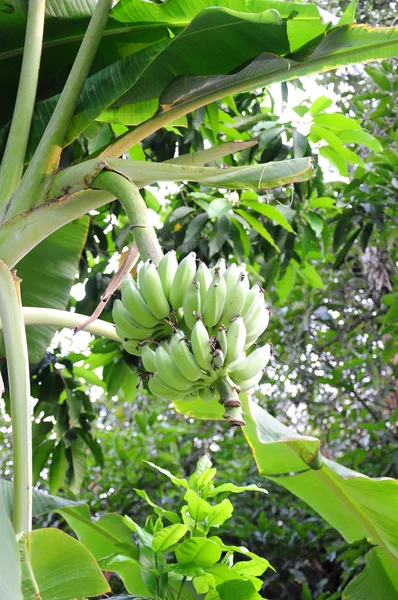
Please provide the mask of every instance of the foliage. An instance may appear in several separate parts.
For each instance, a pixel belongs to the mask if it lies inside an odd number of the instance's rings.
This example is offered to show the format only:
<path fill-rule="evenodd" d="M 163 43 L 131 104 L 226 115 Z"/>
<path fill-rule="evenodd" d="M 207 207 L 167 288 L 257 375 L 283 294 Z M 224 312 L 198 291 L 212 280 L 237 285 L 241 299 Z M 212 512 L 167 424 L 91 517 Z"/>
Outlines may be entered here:
<path fill-rule="evenodd" d="M 255 592 L 262 588 L 262 580 L 257 578 L 269 567 L 268 561 L 243 547 L 225 545 L 214 530 L 220 528 L 232 515 L 233 505 L 226 496 L 250 490 L 260 492 L 266 491 L 253 485 L 239 487 L 229 482 L 216 487 L 213 481 L 217 471 L 205 454 L 199 459 L 195 471 L 188 480 L 174 476 L 167 470 L 148 463 L 170 479 L 172 484 L 183 488 L 183 499 L 186 503 L 177 512 L 157 505 L 144 490 L 134 490 L 154 511 L 147 516 L 144 528 L 128 516 L 118 520 L 117 515 L 107 514 L 95 526 L 83 508 L 68 508 L 60 511 L 79 537 L 93 553 L 104 569 L 119 573 L 129 593 L 154 598 L 187 598 L 196 597 L 194 590 L 200 595 L 205 593 L 207 598 L 228 598 L 233 584 L 240 592 L 242 598 L 261 597 Z M 116 536 L 125 543 L 111 548 L 108 539 Z M 134 532 L 138 541 L 138 546 L 127 534 L 126 529 Z M 222 493 L 223 501 L 212 504 L 216 498 Z M 235 562 L 236 553 L 240 559 Z"/>
<path fill-rule="evenodd" d="M 80 4 L 48 1 L 39 86 L 22 181 L 2 177 L 0 259 L 23 274 L 22 299 L 33 305 L 65 308 L 76 265 L 80 259 L 77 282 L 86 286 L 82 302 L 70 297 L 68 307 L 90 314 L 109 281 L 109 261 L 115 252 L 120 260 L 141 222 L 129 220 L 108 191 L 94 191 L 97 174 L 103 169 L 134 178 L 157 221 L 162 246 L 184 254 L 192 251 L 213 266 L 219 258 L 246 263 L 252 285 L 257 279 L 265 289 L 274 316 L 261 342 L 273 340 L 276 358 L 253 398 L 269 412 L 252 405 L 257 427 L 250 425 L 247 434 L 261 472 L 304 498 L 355 545 L 350 548 L 312 511 L 272 483 L 272 499 L 249 492 L 250 504 L 238 499 L 225 546 L 240 546 L 250 534 L 256 553 L 267 555 L 280 574 L 266 571 L 266 593 L 269 598 L 339 598 L 347 582 L 363 563 L 366 536 L 379 545 L 366 555 L 366 568 L 344 591 L 343 598 L 390 596 L 395 593 L 393 519 L 388 509 L 395 483 L 391 480 L 374 481 L 347 472 L 347 466 L 376 478 L 397 475 L 394 422 L 397 414 L 396 356 L 398 351 L 396 244 L 396 138 L 392 99 L 397 86 L 395 64 L 387 59 L 396 54 L 396 30 L 353 25 L 357 1 L 350 2 L 340 22 L 313 5 L 285 2 L 183 2 L 172 0 L 162 3 L 122 0 L 114 7 L 87 79 L 83 75 L 91 60 L 81 63 L 81 93 L 66 101 L 61 119 L 49 120 L 76 54 L 76 40 L 81 39 L 96 2 Z M 205 420 L 192 422 L 192 416 L 215 417 L 214 405 L 175 400 L 175 409 L 153 398 L 140 378 L 141 360 L 124 352 L 118 342 L 92 341 L 87 352 L 53 347 L 41 358 L 54 330 L 34 328 L 29 340 L 35 405 L 33 474 L 40 486 L 75 497 L 88 480 L 104 497 L 89 499 L 94 511 L 135 509 L 133 530 L 143 533 L 143 543 L 191 525 L 185 511 L 182 522 L 161 529 L 161 516 L 172 515 L 179 495 L 144 471 L 131 473 L 144 449 L 145 458 L 189 474 L 203 448 L 215 454 L 225 478 L 242 485 L 255 478 L 253 460 L 244 440 Z M 143 594 L 167 592 L 152 550 L 138 550 L 125 522 L 117 515 L 105 514 L 93 525 L 87 507 L 63 508 L 62 512 L 81 537 L 81 545 L 57 529 L 36 530 L 20 546 L 26 589 L 45 598 L 93 595 L 107 590 L 107 584 L 86 546 L 99 561 L 110 555 L 126 587 L 148 560 Z M 5 89 L 0 136 L 4 150 L 14 103 L 26 16 L 21 3 L 11 0 L 0 21 L 5 53 L 1 68 Z M 324 77 L 330 88 L 316 100 L 304 100 L 288 113 L 282 111 L 307 84 L 296 77 L 380 58 L 379 64 Z M 208 572 L 200 590 L 216 585 L 219 597 L 257 597 L 258 581 L 213 582 Z M 332 482 L 337 496 L 348 494 L 354 519 L 340 518 L 318 491 Z M 358 485 L 376 489 L 383 519 L 373 519 L 364 497 L 351 497 Z M 138 525 L 146 517 L 145 492 L 135 498 L 132 485 L 159 496 L 147 532 Z M 74 560 L 85 561 L 92 576 L 70 589 Z M 50 547 L 65 570 L 50 569 L 61 579 L 47 578 L 43 547 Z M 9 475 L 9 430 L 1 429 L 5 474 Z M 180 543 L 176 562 L 186 564 L 186 542 L 199 537 L 195 535 Z M 3 368 L 8 413 L 13 382 Z M 107 539 L 106 554 L 98 550 L 93 530 Z M 9 568 L 9 586 L 18 586 L 15 564 Z M 310 485 L 303 489 L 298 472 L 304 466 Z M 168 179 L 187 182 L 171 188 L 159 183 Z M 290 434 L 274 417 L 300 431 Z M 67 224 L 91 210 L 88 232 L 86 218 Z M 237 140 L 258 142 L 238 149 Z M 330 84 L 341 96 L 333 103 Z M 288 460 L 291 450 L 298 450 L 292 466 Z M 46 516 L 41 523 L 54 523 L 58 517 Z M 7 517 L 1 517 L 6 532 L 11 533 Z M 15 541 L 7 534 L 11 557 Z M 363 21 L 367 2 L 358 13 Z M 116 532 L 110 545 L 109 526 Z M 163 501 L 170 493 L 171 507 Z"/>

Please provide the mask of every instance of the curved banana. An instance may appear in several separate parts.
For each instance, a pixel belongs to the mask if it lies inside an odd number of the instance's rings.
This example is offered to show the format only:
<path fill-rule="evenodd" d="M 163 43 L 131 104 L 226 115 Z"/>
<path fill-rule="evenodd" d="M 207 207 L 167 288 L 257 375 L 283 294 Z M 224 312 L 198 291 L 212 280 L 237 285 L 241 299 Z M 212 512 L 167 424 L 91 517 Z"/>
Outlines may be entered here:
<path fill-rule="evenodd" d="M 239 359 L 244 349 L 246 341 L 246 328 L 243 320 L 240 316 L 234 319 L 233 319 L 228 329 L 226 334 L 227 342 L 227 351 L 225 364 L 227 365 Z"/>
<path fill-rule="evenodd" d="M 250 379 L 263 370 L 267 365 L 271 357 L 271 352 L 272 348 L 271 344 L 266 344 L 265 346 L 257 347 L 254 351 L 241 361 L 235 362 L 228 370 L 229 375 L 235 382 L 244 381 Z"/>
<path fill-rule="evenodd" d="M 242 381 L 238 381 L 236 382 L 238 385 L 242 393 L 243 392 L 248 391 L 257 385 L 261 380 L 263 376 L 263 371 L 261 370 L 262 371 L 258 372 L 255 376 L 250 379 L 249 379 Z"/>
<path fill-rule="evenodd" d="M 200 283 L 196 280 L 194 280 L 188 289 L 184 297 L 183 303 L 183 307 L 184 319 L 186 324 L 191 331 L 195 325 L 196 319 L 194 313 L 201 313 L 201 304 L 200 287 Z"/>
<path fill-rule="evenodd" d="M 214 276 L 205 298 L 202 314 L 205 325 L 210 328 L 214 327 L 219 321 L 224 308 L 226 293 L 226 284 L 225 280 L 221 274 L 219 268 L 216 268 Z"/>
<path fill-rule="evenodd" d="M 190 252 L 179 264 L 172 283 L 170 293 L 170 302 L 173 308 L 176 309 L 182 307 L 185 294 L 195 277 L 196 269 L 196 256 L 195 252 Z"/>
<path fill-rule="evenodd" d="M 152 350 L 148 344 L 144 344 L 142 348 L 141 353 L 142 362 L 144 367 L 147 372 L 153 373 L 156 371 L 155 362 L 155 351 Z"/>
<path fill-rule="evenodd" d="M 142 326 L 130 313 L 124 306 L 121 300 L 115 300 L 113 306 L 112 315 L 116 325 L 119 320 L 121 325 L 123 329 L 122 323 L 125 322 L 137 328 L 142 328 Z"/>
<path fill-rule="evenodd" d="M 142 327 L 153 328 L 158 322 L 158 320 L 151 311 L 139 292 L 135 282 L 133 281 L 124 280 L 121 290 L 122 292 L 122 302 L 124 306 L 128 311 L 141 326 Z"/>
<path fill-rule="evenodd" d="M 194 382 L 205 376 L 204 375 L 190 350 L 189 350 L 187 338 L 182 333 L 178 332 L 173 335 L 170 344 L 171 353 L 177 367 L 184 376 L 190 381 Z"/>
<path fill-rule="evenodd" d="M 214 266 L 211 270 L 212 275 L 214 276 L 218 269 L 220 275 L 224 275 L 224 274 L 226 270 L 226 262 L 224 258 L 222 257 L 218 259 L 218 260 Z"/>
<path fill-rule="evenodd" d="M 139 345 L 136 340 L 128 340 L 123 342 L 123 346 L 124 348 L 129 354 L 137 356 L 141 356 L 141 349 Z"/>
<path fill-rule="evenodd" d="M 217 338 L 219 342 L 221 350 L 222 350 L 225 356 L 227 356 L 228 348 L 226 330 L 227 332 L 226 328 L 223 324 L 219 326 L 219 328 Z"/>
<path fill-rule="evenodd" d="M 200 399 L 204 402 L 208 402 L 213 401 L 215 397 L 214 388 L 210 387 L 206 387 L 199 390 L 199 395 Z"/>
<path fill-rule="evenodd" d="M 178 263 L 175 250 L 170 250 L 167 254 L 163 256 L 158 266 L 158 272 L 162 285 L 163 291 L 165 295 L 167 300 L 170 301 L 170 293 L 172 284 L 178 267 Z"/>
<path fill-rule="evenodd" d="M 200 262 L 197 270 L 195 278 L 200 284 L 201 304 L 203 306 L 208 288 L 210 287 L 213 277 L 208 267 L 204 262 Z"/>
<path fill-rule="evenodd" d="M 196 361 L 201 368 L 206 371 L 209 371 L 211 367 L 211 361 L 212 357 L 210 351 L 210 340 L 209 335 L 205 326 L 200 318 L 198 318 L 192 331 L 191 338 L 191 344 L 193 353 Z"/>
<path fill-rule="evenodd" d="M 180 371 L 177 367 L 173 359 L 165 349 L 161 345 L 156 349 L 155 356 L 155 363 L 156 371 L 163 380 L 168 385 L 173 389 L 175 389 L 181 392 L 187 392 L 192 386 L 192 382 L 182 375 Z"/>
<path fill-rule="evenodd" d="M 170 312 L 170 306 L 164 293 L 162 286 L 161 280 L 155 265 L 152 260 L 148 260 L 145 264 L 144 281 L 144 286 L 147 304 L 152 313 L 160 320 L 166 318 Z"/>
<path fill-rule="evenodd" d="M 231 263 L 226 270 L 223 276 L 226 282 L 226 284 L 227 294 L 228 294 L 230 290 L 237 281 L 239 274 L 241 270 L 236 263 Z"/>
<path fill-rule="evenodd" d="M 131 323 L 130 313 L 125 308 L 120 300 L 116 300 L 113 305 L 112 314 L 117 333 L 122 340 L 126 338 L 128 339 L 141 340 L 145 338 L 148 334 L 152 334 L 154 330 L 141 327 L 137 327 Z"/>
<path fill-rule="evenodd" d="M 214 370 L 215 369 L 216 370 L 220 368 L 224 365 L 225 358 L 224 354 L 221 349 L 217 349 L 213 352 L 212 357 L 211 364 Z"/>
<path fill-rule="evenodd" d="M 160 379 L 155 376 L 151 376 L 148 382 L 148 386 L 150 390 L 154 395 L 167 400 L 172 401 L 181 398 L 181 394 L 177 391 L 173 391 L 168 388 L 164 386 Z"/>
<path fill-rule="evenodd" d="M 270 312 L 268 308 L 262 303 L 258 311 L 256 316 L 247 324 L 246 328 L 247 332 L 246 339 L 246 346 L 250 345 L 257 340 L 260 335 L 265 331 L 269 324 Z"/>
<path fill-rule="evenodd" d="M 248 290 L 248 276 L 243 272 L 241 272 L 235 285 L 230 290 L 227 296 L 223 312 L 221 317 L 221 321 L 228 326 L 228 324 L 232 319 L 240 314 L 245 303 Z"/>
<path fill-rule="evenodd" d="M 139 291 L 144 301 L 146 301 L 145 280 L 145 274 L 147 266 L 148 261 L 147 261 L 143 263 L 142 263 L 138 272 L 137 279 Z"/>
<path fill-rule="evenodd" d="M 264 303 L 263 300 L 264 292 L 258 283 L 255 283 L 252 287 L 247 294 L 246 298 L 245 303 L 241 312 L 241 315 L 246 325 L 255 317 L 260 307 L 260 305 Z"/>

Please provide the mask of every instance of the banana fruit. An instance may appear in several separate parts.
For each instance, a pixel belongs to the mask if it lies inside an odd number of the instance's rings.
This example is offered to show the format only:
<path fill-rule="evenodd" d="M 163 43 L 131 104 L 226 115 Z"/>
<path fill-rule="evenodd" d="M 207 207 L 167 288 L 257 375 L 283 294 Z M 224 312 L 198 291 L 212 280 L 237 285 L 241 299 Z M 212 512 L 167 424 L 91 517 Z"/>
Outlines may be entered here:
<path fill-rule="evenodd" d="M 161 260 L 158 267 L 150 260 L 141 265 L 136 280 L 127 274 L 122 285 L 122 298 L 113 303 L 113 317 L 117 333 L 122 340 L 124 349 L 134 355 L 140 356 L 148 382 L 148 387 L 153 394 L 171 401 L 183 398 L 196 398 L 207 401 L 218 399 L 225 409 L 225 417 L 231 425 L 244 425 L 244 420 L 238 393 L 250 390 L 259 384 L 272 354 L 272 344 L 256 345 L 258 340 L 268 326 L 270 314 L 264 300 L 264 291 L 257 282 L 250 288 L 249 280 L 245 265 L 231 264 L 227 266 L 223 257 L 210 269 L 204 262 L 198 261 L 193 251 L 178 263 L 175 251 L 171 250 Z"/>

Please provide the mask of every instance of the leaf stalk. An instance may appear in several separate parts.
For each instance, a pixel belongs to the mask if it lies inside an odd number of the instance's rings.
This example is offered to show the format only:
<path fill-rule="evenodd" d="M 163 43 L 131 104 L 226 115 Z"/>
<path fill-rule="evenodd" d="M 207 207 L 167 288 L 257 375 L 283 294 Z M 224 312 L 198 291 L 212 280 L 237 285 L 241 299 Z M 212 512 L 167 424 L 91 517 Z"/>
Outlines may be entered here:
<path fill-rule="evenodd" d="M 91 187 L 97 189 L 109 192 L 115 195 L 121 203 L 127 215 L 134 238 L 142 260 L 152 259 L 157 266 L 163 255 L 154 227 L 149 223 L 149 211 L 141 195 L 137 186 L 123 175 L 113 171 L 103 170 L 95 179 Z"/>
<path fill-rule="evenodd" d="M 45 197 L 48 187 L 57 168 L 67 130 L 78 100 L 89 72 L 106 24 L 112 4 L 112 0 L 98 0 L 96 7 L 69 75 L 61 95 L 43 136 L 12 200 L 8 207 L 6 218 L 8 219 L 23 211 L 41 204 Z"/>
<path fill-rule="evenodd" d="M 27 23 L 21 71 L 16 101 L 11 125 L 3 158 L 0 168 L 0 208 L 2 212 L 6 212 L 7 204 L 18 185 L 22 176 L 24 161 L 29 135 L 35 101 L 41 56 L 44 25 L 45 7 L 45 0 L 29 0 Z"/>
<path fill-rule="evenodd" d="M 32 445 L 29 366 L 26 336 L 21 307 L 20 292 L 20 279 L 0 260 L 0 315 L 3 325 L 3 332 L 6 352 L 11 406 L 13 449 L 14 527 L 15 533 L 30 532 L 32 528 Z"/>

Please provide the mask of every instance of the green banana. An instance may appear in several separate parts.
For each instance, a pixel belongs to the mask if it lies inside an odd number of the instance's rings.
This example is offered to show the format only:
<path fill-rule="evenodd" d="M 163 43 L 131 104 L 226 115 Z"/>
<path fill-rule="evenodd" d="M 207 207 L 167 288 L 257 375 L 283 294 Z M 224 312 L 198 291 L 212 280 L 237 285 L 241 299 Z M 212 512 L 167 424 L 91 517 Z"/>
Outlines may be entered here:
<path fill-rule="evenodd" d="M 144 367 L 147 372 L 153 373 L 156 371 L 155 362 L 155 351 L 152 350 L 148 344 L 144 344 L 142 348 L 141 353 L 142 362 Z"/>
<path fill-rule="evenodd" d="M 270 316 L 270 312 L 268 308 L 262 303 L 258 312 L 255 318 L 250 321 L 247 326 L 246 347 L 256 341 L 261 334 L 265 331 L 268 325 Z"/>
<path fill-rule="evenodd" d="M 163 380 L 168 385 L 173 389 L 175 389 L 181 392 L 187 392 L 192 386 L 192 382 L 182 375 L 182 374 L 176 365 L 173 359 L 165 349 L 161 345 L 156 349 L 155 356 L 155 363 L 156 371 Z"/>
<path fill-rule="evenodd" d="M 170 301 L 170 293 L 172 284 L 178 267 L 178 263 L 175 250 L 170 250 L 167 254 L 163 256 L 158 266 L 158 272 L 162 285 L 163 291 L 165 295 L 167 300 Z"/>
<path fill-rule="evenodd" d="M 124 348 L 129 354 L 137 356 L 141 356 L 141 349 L 137 342 L 137 340 L 128 340 L 123 342 L 123 346 Z"/>
<path fill-rule="evenodd" d="M 241 271 L 241 270 L 236 263 L 231 263 L 226 270 L 223 276 L 226 282 L 227 295 L 229 293 L 230 289 L 234 286 L 237 281 L 238 278 Z"/>
<path fill-rule="evenodd" d="M 201 304 L 203 307 L 208 288 L 210 287 L 213 277 L 208 267 L 204 262 L 200 262 L 197 270 L 195 278 L 200 284 Z"/>
<path fill-rule="evenodd" d="M 195 313 L 201 313 L 201 304 L 200 287 L 200 283 L 196 280 L 194 280 L 188 289 L 184 297 L 183 303 L 183 307 L 184 319 L 186 324 L 190 330 L 192 330 L 196 321 Z"/>
<path fill-rule="evenodd" d="M 121 300 L 115 300 L 113 307 L 113 317 L 115 321 L 115 324 L 117 324 L 117 319 L 120 319 L 121 323 L 126 322 L 130 324 L 139 329 L 143 327 L 131 314 L 124 306 Z"/>
<path fill-rule="evenodd" d="M 260 307 L 260 305 L 264 303 L 263 298 L 264 292 L 258 283 L 255 283 L 253 287 L 248 291 L 246 298 L 245 303 L 241 312 L 241 315 L 246 325 L 255 317 Z"/>
<path fill-rule="evenodd" d="M 272 347 L 270 343 L 257 348 L 245 358 L 234 363 L 228 370 L 229 375 L 239 386 L 239 381 L 245 381 L 250 379 L 263 370 L 268 363 L 271 357 L 271 351 Z"/>
<path fill-rule="evenodd" d="M 214 266 L 211 270 L 212 275 L 214 276 L 218 269 L 220 275 L 224 275 L 224 274 L 226 270 L 226 262 L 224 258 L 222 257 L 218 259 L 218 260 Z"/>
<path fill-rule="evenodd" d="M 171 354 L 178 369 L 188 380 L 195 382 L 204 376 L 191 351 L 189 350 L 187 338 L 182 333 L 178 332 L 173 335 L 170 344 Z"/>
<path fill-rule="evenodd" d="M 210 387 L 206 387 L 199 390 L 199 395 L 200 399 L 204 402 L 208 402 L 213 401 L 215 397 L 214 388 Z"/>
<path fill-rule="evenodd" d="M 223 312 L 220 320 L 225 324 L 229 323 L 232 319 L 240 314 L 245 302 L 248 290 L 248 276 L 243 272 L 241 272 L 235 285 L 230 290 L 226 298 Z"/>
<path fill-rule="evenodd" d="M 221 349 L 217 349 L 213 352 L 212 357 L 211 364 L 214 370 L 215 369 L 216 370 L 220 368 L 224 365 L 225 358 L 224 354 Z"/>
<path fill-rule="evenodd" d="M 170 302 L 173 308 L 176 309 L 182 307 L 185 294 L 195 277 L 196 267 L 196 256 L 195 252 L 192 252 L 186 256 L 179 264 L 172 283 L 170 293 Z"/>
<path fill-rule="evenodd" d="M 165 399 L 171 401 L 181 398 L 181 394 L 176 389 L 175 391 L 171 390 L 164 385 L 160 378 L 156 376 L 151 376 L 148 382 L 148 386 L 150 390 L 154 395 Z"/>
<path fill-rule="evenodd" d="M 246 341 L 246 328 L 243 320 L 240 316 L 233 319 L 228 329 L 226 334 L 227 342 L 227 351 L 225 364 L 227 365 L 239 359 L 244 349 Z"/>
<path fill-rule="evenodd" d="M 226 284 L 225 280 L 221 274 L 219 268 L 216 268 L 212 282 L 207 292 L 203 307 L 203 320 L 206 326 L 210 328 L 214 327 L 219 321 L 224 308 L 226 293 Z"/>
<path fill-rule="evenodd" d="M 145 263 L 144 284 L 147 305 L 153 314 L 160 320 L 166 318 L 170 312 L 170 306 L 163 291 L 161 280 L 155 265 L 151 259 Z"/>
<path fill-rule="evenodd" d="M 131 321 L 131 315 L 124 307 L 120 300 L 116 300 L 113 305 L 112 314 L 117 333 L 121 339 L 130 339 L 141 340 L 145 338 L 148 334 L 152 334 L 155 330 L 141 327 L 136 327 Z"/>
<path fill-rule="evenodd" d="M 192 331 L 191 338 L 191 344 L 194 357 L 199 366 L 205 371 L 209 371 L 211 367 L 211 361 L 212 357 L 210 351 L 210 339 L 207 330 L 200 317 L 198 317 L 196 322 Z"/>
<path fill-rule="evenodd" d="M 145 302 L 147 298 L 145 288 L 145 274 L 148 262 L 147 260 L 146 262 L 142 263 L 138 272 L 137 279 L 139 291 Z"/>
<path fill-rule="evenodd" d="M 228 348 L 226 331 L 227 331 L 225 326 L 224 325 L 220 325 L 217 337 L 218 341 L 219 341 L 220 347 L 223 352 L 225 356 L 227 356 Z"/>
<path fill-rule="evenodd" d="M 261 370 L 253 377 L 244 381 L 239 381 L 238 384 L 241 391 L 242 392 L 248 391 L 257 385 L 261 380 L 263 376 L 263 370 Z"/>
<path fill-rule="evenodd" d="M 151 311 L 139 292 L 135 282 L 133 281 L 124 280 L 121 291 L 122 291 L 122 302 L 124 306 L 128 311 L 141 326 L 142 327 L 152 328 L 158 324 L 158 320 Z"/>

